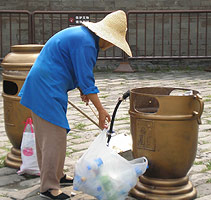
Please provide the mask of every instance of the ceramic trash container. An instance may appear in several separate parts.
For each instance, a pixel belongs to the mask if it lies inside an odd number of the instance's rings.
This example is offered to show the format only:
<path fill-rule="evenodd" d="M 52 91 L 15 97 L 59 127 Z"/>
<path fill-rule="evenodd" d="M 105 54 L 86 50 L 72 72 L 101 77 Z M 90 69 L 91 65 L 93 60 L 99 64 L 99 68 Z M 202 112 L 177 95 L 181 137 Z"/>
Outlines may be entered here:
<path fill-rule="evenodd" d="M 131 192 L 132 195 L 138 199 L 163 200 L 185 200 L 194 199 L 196 196 L 196 191 L 192 184 L 188 179 L 187 174 L 193 164 L 196 155 L 198 138 L 198 127 L 201 122 L 200 118 L 203 111 L 203 102 L 198 91 L 180 88 L 160 87 L 148 87 L 144 88 L 136 88 L 131 90 L 130 95 L 130 112 L 132 142 L 133 140 L 132 149 L 134 158 L 145 156 L 149 162 L 149 167 L 146 173 L 140 179 L 140 180 L 136 186 Z"/>
<path fill-rule="evenodd" d="M 25 124 L 26 119 L 31 117 L 30 110 L 23 106 L 19 102 L 21 98 L 17 96 L 23 84 L 28 73 L 40 52 L 43 46 L 44 45 L 29 45 L 15 45 L 11 47 L 11 52 L 7 55 L 6 55 L 1 64 L 3 68 L 2 77 L 3 75 L 3 91 L 2 95 L 3 97 L 4 111 L 4 115 L 5 127 L 6 133 L 9 139 L 12 144 L 11 152 L 7 156 L 5 162 L 6 166 L 14 168 L 19 168 L 22 162 L 21 160 L 20 145 L 21 147 L 22 136 Z"/>

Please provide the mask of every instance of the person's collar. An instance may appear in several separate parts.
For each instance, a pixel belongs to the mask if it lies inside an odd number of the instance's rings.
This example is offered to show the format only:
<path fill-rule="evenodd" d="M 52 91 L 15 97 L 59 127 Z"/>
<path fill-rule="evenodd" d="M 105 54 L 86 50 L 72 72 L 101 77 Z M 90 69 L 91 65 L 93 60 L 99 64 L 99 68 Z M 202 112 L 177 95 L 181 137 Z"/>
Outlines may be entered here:
<path fill-rule="evenodd" d="M 95 41 L 95 46 L 98 52 L 99 52 L 99 38 L 100 40 L 99 36 L 98 36 L 93 32 L 89 29 L 87 27 L 83 26 L 84 27 L 90 32 L 93 37 Z"/>

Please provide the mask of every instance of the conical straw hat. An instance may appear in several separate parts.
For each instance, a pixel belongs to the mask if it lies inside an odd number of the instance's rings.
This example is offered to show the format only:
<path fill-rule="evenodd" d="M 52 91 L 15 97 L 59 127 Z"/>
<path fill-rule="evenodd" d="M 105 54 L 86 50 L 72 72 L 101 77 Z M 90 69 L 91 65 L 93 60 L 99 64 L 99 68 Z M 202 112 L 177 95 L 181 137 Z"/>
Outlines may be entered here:
<path fill-rule="evenodd" d="M 95 23 L 91 22 L 82 22 L 83 26 L 84 25 L 101 38 L 113 44 L 121 49 L 125 52 L 130 56 L 132 57 L 132 54 L 129 46 L 126 40 L 127 22 L 127 20 L 125 12 L 121 10 L 119 10 L 109 14 L 103 19 L 100 21 Z"/>

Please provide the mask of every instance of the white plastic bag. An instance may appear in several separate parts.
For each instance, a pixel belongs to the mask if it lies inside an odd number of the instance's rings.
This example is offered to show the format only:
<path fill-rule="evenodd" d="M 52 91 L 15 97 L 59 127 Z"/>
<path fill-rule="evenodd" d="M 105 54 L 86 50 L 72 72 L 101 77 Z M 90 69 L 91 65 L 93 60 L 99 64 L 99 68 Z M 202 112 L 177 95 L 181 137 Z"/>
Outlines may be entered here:
<path fill-rule="evenodd" d="M 21 152 L 22 164 L 19 171 L 17 172 L 19 175 L 23 174 L 38 175 L 39 177 L 40 173 L 40 172 L 37 161 L 36 148 L 34 131 L 33 127 L 32 120 L 31 118 L 28 118 L 26 122 L 23 134 L 21 146 Z"/>
<path fill-rule="evenodd" d="M 125 159 L 108 147 L 106 143 L 107 142 L 106 129 L 99 134 L 93 142 L 88 149 L 77 162 L 75 168 L 75 173 L 73 185 L 74 190 L 78 190 L 88 194 L 94 196 L 98 199 L 103 200 L 124 200 L 128 194 L 128 193 L 136 184 L 138 180 L 138 177 L 146 171 L 148 164 L 148 160 L 144 157 L 140 158 L 129 161 Z"/>

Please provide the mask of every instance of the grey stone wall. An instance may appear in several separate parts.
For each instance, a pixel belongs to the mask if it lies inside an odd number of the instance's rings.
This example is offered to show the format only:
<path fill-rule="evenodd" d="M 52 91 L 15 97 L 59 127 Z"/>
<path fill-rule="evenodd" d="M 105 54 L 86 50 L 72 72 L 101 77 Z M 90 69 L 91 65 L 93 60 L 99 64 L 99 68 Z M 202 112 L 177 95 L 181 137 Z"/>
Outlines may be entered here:
<path fill-rule="evenodd" d="M 0 10 L 24 10 L 33 11 L 42 10 L 49 11 L 53 10 L 60 11 L 93 11 L 109 11 L 121 9 L 125 11 L 132 10 L 206 10 L 211 9 L 211 0 L 49 0 L 0 0 Z M 132 67 L 139 71 L 143 69 L 158 69 L 162 67 L 168 69 L 172 67 L 184 68 L 187 66 L 192 66 L 193 68 L 200 67 L 205 67 L 209 66 L 210 60 L 205 61 L 197 60 L 191 61 L 185 60 L 179 61 L 172 60 L 174 61 L 130 61 Z M 118 61 L 98 61 L 96 68 L 97 70 L 112 69 L 119 65 Z M 131 25 L 130 34 L 130 38 L 129 42 L 133 52 L 136 47 L 135 40 L 135 30 L 133 26 L 136 24 L 130 19 Z M 156 36 L 156 51 L 161 53 L 161 49 L 159 49 L 161 38 L 162 30 L 157 29 Z M 182 45 L 185 45 L 187 42 L 187 22 L 184 22 L 183 26 L 182 39 Z M 191 40 L 191 44 L 190 48 L 193 53 L 196 51 L 195 38 L 196 33 L 192 30 L 190 40 Z M 139 42 L 137 46 L 139 46 L 138 51 L 139 55 L 144 55 L 143 44 L 143 38 L 140 38 L 139 37 L 138 42 Z M 173 51 L 177 54 L 178 48 L 178 32 L 175 31 L 174 34 L 175 35 Z M 202 42 L 200 40 L 200 35 L 199 38 L 199 45 L 203 46 L 204 36 L 204 28 L 200 26 L 202 26 L 204 22 L 202 20 L 199 24 L 201 32 Z M 165 19 L 165 38 L 169 33 L 169 19 Z M 152 51 L 151 36 L 148 35 L 148 47 L 149 55 Z M 164 53 L 168 54 L 169 48 L 169 41 L 167 38 L 166 41 L 167 46 L 165 49 Z M 3 36 L 5 41 L 8 41 L 9 34 L 6 32 Z M 148 29 L 152 29 L 152 19 L 150 19 L 148 23 Z M 3 51 L 9 51 L 9 45 L 5 44 Z M 209 34 L 207 39 L 211 42 L 211 34 Z M 211 46 L 208 46 L 208 54 L 210 54 Z M 27 31 L 25 27 L 22 27 L 22 31 L 25 32 Z M 143 31 L 145 30 L 140 30 L 140 34 L 143 37 Z M 200 51 L 199 54 L 203 54 L 204 50 L 204 46 L 201 53 Z M 27 38 L 23 38 L 22 40 L 27 42 Z M 143 24 L 140 18 L 138 22 Z M 14 40 L 17 40 L 17 36 L 14 36 Z M 183 50 L 187 51 L 186 46 Z M 13 19 L 15 25 L 16 24 L 15 19 Z M 182 52 L 182 55 L 186 53 L 188 52 Z M 9 20 L 8 18 L 3 20 Z M 158 18 L 158 24 L 160 23 Z M 36 32 L 39 34 L 39 31 Z"/>
<path fill-rule="evenodd" d="M 8 9 L 15 10 L 27 10 L 31 11 L 40 10 L 113 10 L 122 9 L 126 11 L 131 10 L 155 10 L 159 9 L 164 10 L 174 9 L 184 10 L 189 9 L 194 10 L 200 10 L 211 9 L 211 0 L 0 0 L 0 10 Z"/>

